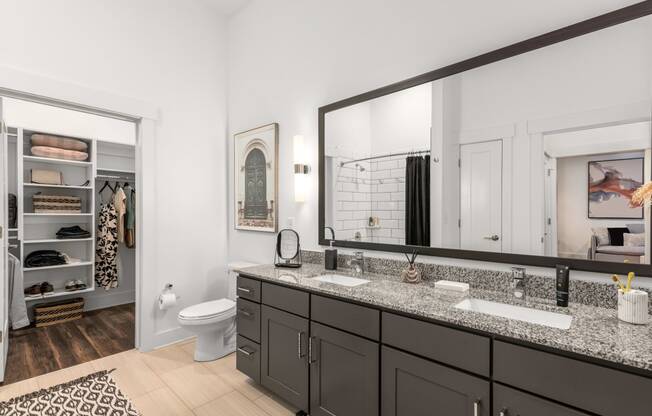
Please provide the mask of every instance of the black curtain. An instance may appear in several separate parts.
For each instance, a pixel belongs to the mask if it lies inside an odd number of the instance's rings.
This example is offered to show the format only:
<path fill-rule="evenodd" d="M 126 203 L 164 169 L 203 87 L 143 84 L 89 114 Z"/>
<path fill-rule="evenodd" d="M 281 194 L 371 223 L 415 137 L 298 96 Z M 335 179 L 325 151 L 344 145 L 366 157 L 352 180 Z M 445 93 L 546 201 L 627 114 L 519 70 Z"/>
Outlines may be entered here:
<path fill-rule="evenodd" d="M 426 246 L 430 246 L 430 155 L 424 157 L 418 156 L 409 156 L 406 160 L 406 172 L 405 187 L 406 191 L 405 240 L 405 244 L 409 245 Z"/>

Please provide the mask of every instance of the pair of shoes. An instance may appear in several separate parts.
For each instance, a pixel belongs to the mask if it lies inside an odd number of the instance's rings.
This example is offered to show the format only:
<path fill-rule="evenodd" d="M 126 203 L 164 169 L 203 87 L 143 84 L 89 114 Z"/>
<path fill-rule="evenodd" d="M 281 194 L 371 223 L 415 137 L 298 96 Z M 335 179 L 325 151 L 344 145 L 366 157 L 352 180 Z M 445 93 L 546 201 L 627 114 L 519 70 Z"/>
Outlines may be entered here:
<path fill-rule="evenodd" d="M 86 289 L 86 284 L 81 280 L 71 280 L 66 283 L 65 287 L 66 291 L 75 291 L 79 290 Z"/>
<path fill-rule="evenodd" d="M 40 284 L 35 284 L 29 287 L 24 289 L 24 295 L 31 296 L 42 295 L 46 296 L 54 291 L 53 286 L 47 281 Z"/>

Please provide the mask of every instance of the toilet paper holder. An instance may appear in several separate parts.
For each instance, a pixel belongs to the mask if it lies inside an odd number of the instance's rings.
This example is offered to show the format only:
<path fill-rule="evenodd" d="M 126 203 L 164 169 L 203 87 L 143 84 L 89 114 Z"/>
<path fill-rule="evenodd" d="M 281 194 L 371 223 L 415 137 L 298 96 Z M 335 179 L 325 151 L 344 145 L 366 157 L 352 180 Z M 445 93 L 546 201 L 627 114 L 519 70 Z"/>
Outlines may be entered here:
<path fill-rule="evenodd" d="M 163 291 L 164 294 L 167 293 L 171 292 L 173 287 L 173 284 L 169 283 L 167 283 Z M 176 299 L 179 300 L 181 297 L 177 294 L 175 294 Z"/>

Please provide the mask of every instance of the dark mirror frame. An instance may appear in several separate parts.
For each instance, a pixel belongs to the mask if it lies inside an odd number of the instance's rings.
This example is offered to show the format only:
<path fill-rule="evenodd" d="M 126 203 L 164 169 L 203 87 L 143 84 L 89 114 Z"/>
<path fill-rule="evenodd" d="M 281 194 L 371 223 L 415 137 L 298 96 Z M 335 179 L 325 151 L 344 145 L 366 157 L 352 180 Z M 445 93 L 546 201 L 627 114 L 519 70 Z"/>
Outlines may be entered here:
<path fill-rule="evenodd" d="M 623 23 L 647 16 L 652 14 L 652 0 L 648 0 L 620 9 L 517 43 L 402 81 L 358 95 L 320 107 L 318 111 L 319 167 L 319 196 L 318 231 L 319 245 L 329 245 L 330 241 L 325 236 L 325 167 L 323 162 L 325 151 L 325 115 L 330 112 L 412 87 L 443 78 L 519 55 Z M 554 267 L 558 264 L 566 265 L 575 270 L 610 273 L 626 273 L 632 271 L 640 275 L 652 277 L 652 265 L 632 264 L 531 255 L 500 253 L 455 249 L 335 240 L 332 245 L 340 247 L 388 252 L 409 253 L 416 250 L 419 254 L 431 256 L 545 267 Z"/>

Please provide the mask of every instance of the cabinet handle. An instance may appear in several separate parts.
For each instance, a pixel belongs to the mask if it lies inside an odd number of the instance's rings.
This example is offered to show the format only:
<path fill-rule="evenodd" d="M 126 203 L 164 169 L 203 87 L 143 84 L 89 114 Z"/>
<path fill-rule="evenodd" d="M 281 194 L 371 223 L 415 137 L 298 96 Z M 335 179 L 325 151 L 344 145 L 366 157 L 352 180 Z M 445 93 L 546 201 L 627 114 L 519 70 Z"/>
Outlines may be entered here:
<path fill-rule="evenodd" d="M 244 309 L 239 309 L 238 312 L 244 316 L 247 317 L 251 317 L 253 316 L 252 313 L 251 313 Z"/>
<path fill-rule="evenodd" d="M 499 416 L 507 416 L 507 408 L 503 408 L 503 410 L 502 408 L 499 414 Z"/>
<path fill-rule="evenodd" d="M 309 337 L 309 346 L 308 344 L 309 349 L 309 353 L 308 363 L 311 364 L 317 362 L 317 359 L 313 359 L 314 354 L 313 343 L 313 337 Z"/>
<path fill-rule="evenodd" d="M 298 338 L 297 342 L 298 346 L 298 358 L 301 359 L 306 355 L 303 352 L 302 344 L 302 340 L 303 332 L 299 332 L 298 334 Z"/>
<path fill-rule="evenodd" d="M 246 355 L 247 356 L 251 356 L 255 353 L 254 352 L 250 352 L 244 349 L 244 348 L 239 347 L 238 346 L 237 351 Z"/>
<path fill-rule="evenodd" d="M 479 416 L 479 412 L 480 400 L 476 400 L 473 404 L 473 406 L 474 416 Z"/>
<path fill-rule="evenodd" d="M 241 287 L 237 287 L 238 291 L 239 291 L 247 293 L 250 293 L 253 292 L 249 289 Z"/>

